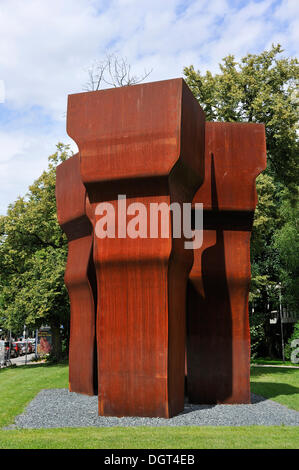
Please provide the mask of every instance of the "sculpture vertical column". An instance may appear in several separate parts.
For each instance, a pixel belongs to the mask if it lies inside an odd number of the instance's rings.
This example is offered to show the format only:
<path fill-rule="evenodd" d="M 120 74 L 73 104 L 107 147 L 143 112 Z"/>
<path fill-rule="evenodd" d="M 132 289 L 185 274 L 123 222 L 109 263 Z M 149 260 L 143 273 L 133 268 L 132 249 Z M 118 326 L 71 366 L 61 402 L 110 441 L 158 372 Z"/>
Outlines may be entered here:
<path fill-rule="evenodd" d="M 193 260 L 193 250 L 184 250 L 184 238 L 150 237 L 150 211 L 153 204 L 164 204 L 168 209 L 172 202 L 190 202 L 203 179 L 204 169 L 204 115 L 198 103 L 182 79 L 177 79 L 100 91 L 69 95 L 67 130 L 78 146 L 81 160 L 81 175 L 95 214 L 99 203 L 109 201 L 116 215 L 115 237 L 99 239 L 96 235 L 94 242 L 94 260 L 96 268 L 98 297 L 97 310 L 98 377 L 99 415 L 155 416 L 169 417 L 183 410 L 184 402 L 185 305 L 187 279 Z M 118 219 L 118 212 L 125 203 L 131 208 L 121 213 L 134 225 L 133 215 L 140 217 L 135 228 L 138 232 L 141 223 L 147 225 L 146 234 L 132 238 L 126 234 L 126 229 Z M 169 220 L 169 213 L 165 213 L 164 220 Z M 119 195 L 125 195 L 127 200 L 119 199 Z M 97 214 L 95 224 L 101 220 Z M 110 211 L 108 223 L 112 222 Z"/>
<path fill-rule="evenodd" d="M 69 294 L 70 304 L 70 334 L 69 357 L 69 387 L 70 391 L 92 395 L 97 394 L 97 381 L 95 331 L 95 315 L 96 285 L 92 254 L 93 237 L 92 212 L 86 191 L 81 179 L 79 155 L 77 154 L 57 166 L 56 174 L 56 197 L 58 221 L 66 235 L 68 240 L 68 255 L 65 276 L 65 283 Z"/>
<path fill-rule="evenodd" d="M 187 379 L 189 400 L 193 403 L 211 404 L 218 403 L 250 403 L 250 337 L 248 307 L 248 298 L 250 282 L 250 239 L 255 207 L 257 202 L 255 180 L 257 176 L 266 166 L 265 130 L 262 124 L 207 122 L 205 142 L 205 181 L 197 192 L 193 202 L 202 202 L 204 207 L 203 219 L 204 227 L 202 248 L 194 251 L 194 262 L 189 278 L 187 308 Z"/>

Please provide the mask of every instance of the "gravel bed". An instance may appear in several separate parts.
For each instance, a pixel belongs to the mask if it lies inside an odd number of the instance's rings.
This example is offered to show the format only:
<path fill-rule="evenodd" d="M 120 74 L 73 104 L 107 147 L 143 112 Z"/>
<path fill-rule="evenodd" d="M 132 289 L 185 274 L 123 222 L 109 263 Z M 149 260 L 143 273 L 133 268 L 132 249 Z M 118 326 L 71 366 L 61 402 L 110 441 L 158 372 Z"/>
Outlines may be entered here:
<path fill-rule="evenodd" d="M 194 405 L 186 403 L 183 412 L 171 419 L 157 418 L 129 417 L 98 417 L 98 396 L 90 397 L 63 389 L 44 389 L 30 403 L 22 414 L 16 417 L 15 423 L 5 429 L 26 428 L 43 428 L 76 427 L 149 426 L 232 426 L 257 425 L 286 425 L 299 426 L 299 412 L 288 408 L 282 405 L 254 394 L 251 395 L 252 403 L 248 405 Z"/>

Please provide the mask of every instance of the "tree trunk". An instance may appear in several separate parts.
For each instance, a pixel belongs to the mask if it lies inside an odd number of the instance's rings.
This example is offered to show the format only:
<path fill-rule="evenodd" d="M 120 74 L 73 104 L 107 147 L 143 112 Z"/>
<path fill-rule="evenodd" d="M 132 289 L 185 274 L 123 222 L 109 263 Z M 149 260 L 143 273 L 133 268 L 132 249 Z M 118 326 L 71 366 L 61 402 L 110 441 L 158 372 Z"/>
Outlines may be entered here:
<path fill-rule="evenodd" d="M 62 356 L 62 344 L 60 330 L 60 326 L 56 324 L 50 324 L 52 335 L 52 347 L 51 356 L 57 360 L 57 361 L 61 360 Z"/>

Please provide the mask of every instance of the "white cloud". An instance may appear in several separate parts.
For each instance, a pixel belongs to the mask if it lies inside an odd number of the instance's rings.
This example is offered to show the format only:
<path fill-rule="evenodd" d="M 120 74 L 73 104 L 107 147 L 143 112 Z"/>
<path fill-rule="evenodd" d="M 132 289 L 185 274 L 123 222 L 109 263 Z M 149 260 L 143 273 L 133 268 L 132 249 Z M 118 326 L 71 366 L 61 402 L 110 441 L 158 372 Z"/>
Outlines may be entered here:
<path fill-rule="evenodd" d="M 285 25 L 283 38 L 281 42 L 284 48 L 292 54 L 298 55 L 299 35 L 299 4 L 298 0 L 282 0 L 275 10 L 274 14 L 274 18 L 281 24 Z"/>
<path fill-rule="evenodd" d="M 77 151 L 77 145 L 62 133 L 54 132 L 50 134 L 29 134 L 21 130 L 17 130 L 12 132 L 7 132 L 0 131 L 1 154 L 0 155 L 0 214 L 4 214 L 9 203 L 14 201 L 19 196 L 25 196 L 29 185 L 33 183 L 48 166 L 48 156 L 56 152 L 56 143 L 62 140 L 62 135 L 64 143 L 71 145 L 71 149 L 75 152 Z"/>
<path fill-rule="evenodd" d="M 106 52 L 118 51 L 119 55 L 127 58 L 135 74 L 142 75 L 145 69 L 153 71 L 147 81 L 158 80 L 183 76 L 183 67 L 194 63 L 195 68 L 217 70 L 218 63 L 226 54 L 233 53 L 238 58 L 250 52 L 256 54 L 273 43 L 280 41 L 288 54 L 298 54 L 298 32 L 299 0 L 252 0 L 247 2 L 232 0 L 107 0 L 0 0 L 0 80 L 4 80 L 6 92 L 5 108 L 0 102 L 0 156 L 1 211 L 25 189 L 46 165 L 48 155 L 52 153 L 58 140 L 69 141 L 65 131 L 65 112 L 68 93 L 81 92 L 87 79 L 86 69 L 94 59 L 103 58 Z M 8 111 L 14 112 L 14 118 L 5 116 Z"/>

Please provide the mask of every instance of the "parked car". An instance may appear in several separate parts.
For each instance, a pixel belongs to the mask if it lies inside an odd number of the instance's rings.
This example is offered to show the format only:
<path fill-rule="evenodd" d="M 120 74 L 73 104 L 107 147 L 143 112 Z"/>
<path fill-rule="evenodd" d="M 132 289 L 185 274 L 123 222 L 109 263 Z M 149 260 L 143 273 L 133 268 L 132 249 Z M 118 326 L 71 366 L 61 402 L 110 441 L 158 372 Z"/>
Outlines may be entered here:
<path fill-rule="evenodd" d="M 25 355 L 26 353 L 26 346 L 27 348 L 27 354 L 28 354 L 32 353 L 32 344 L 30 342 L 25 341 L 17 343 L 20 345 L 21 353 L 23 355 Z"/>
<path fill-rule="evenodd" d="M 32 348 L 32 352 L 35 352 L 35 338 L 28 338 L 28 342 L 30 343 Z"/>
<path fill-rule="evenodd" d="M 12 356 L 11 354 L 11 357 L 18 357 L 20 354 L 20 349 L 17 343 L 18 342 L 12 342 L 11 352 L 12 351 L 14 351 L 14 353 L 16 355 Z"/>
<path fill-rule="evenodd" d="M 24 353 L 23 342 L 19 341 L 18 341 L 16 342 L 15 342 L 17 349 L 18 347 L 19 356 L 23 355 Z"/>

